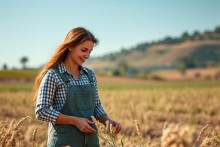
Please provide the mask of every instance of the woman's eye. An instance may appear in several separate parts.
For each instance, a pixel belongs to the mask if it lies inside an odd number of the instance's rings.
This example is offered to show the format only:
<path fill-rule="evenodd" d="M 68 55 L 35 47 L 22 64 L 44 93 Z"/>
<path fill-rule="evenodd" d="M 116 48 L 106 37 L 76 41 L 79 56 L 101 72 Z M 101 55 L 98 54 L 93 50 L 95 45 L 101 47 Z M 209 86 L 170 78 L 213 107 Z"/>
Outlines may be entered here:
<path fill-rule="evenodd" d="M 89 50 L 85 49 L 81 49 L 82 52 L 87 52 Z M 88 52 L 91 53 L 93 51 L 91 50 Z"/>

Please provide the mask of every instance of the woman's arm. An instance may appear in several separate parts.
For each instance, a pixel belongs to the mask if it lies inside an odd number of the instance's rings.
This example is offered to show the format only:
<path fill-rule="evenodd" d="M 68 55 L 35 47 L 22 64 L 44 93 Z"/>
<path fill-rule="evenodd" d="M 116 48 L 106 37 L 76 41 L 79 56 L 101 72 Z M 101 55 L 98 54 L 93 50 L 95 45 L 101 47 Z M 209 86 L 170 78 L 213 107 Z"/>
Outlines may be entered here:
<path fill-rule="evenodd" d="M 54 71 L 53 70 L 49 70 L 45 75 L 43 78 L 39 87 L 36 104 L 35 110 L 36 118 L 43 121 L 50 122 L 53 124 L 55 124 L 56 119 L 60 112 L 56 111 L 57 110 L 50 109 L 51 106 L 54 100 L 56 88 L 57 86 L 56 75 Z"/>

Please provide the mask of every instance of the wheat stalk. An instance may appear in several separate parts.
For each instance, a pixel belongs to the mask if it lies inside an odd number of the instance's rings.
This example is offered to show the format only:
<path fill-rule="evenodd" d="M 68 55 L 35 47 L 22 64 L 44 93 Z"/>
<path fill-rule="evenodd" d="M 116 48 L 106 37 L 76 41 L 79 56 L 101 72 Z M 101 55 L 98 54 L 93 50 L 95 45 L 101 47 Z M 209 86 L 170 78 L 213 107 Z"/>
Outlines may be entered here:
<path fill-rule="evenodd" d="M 38 125 L 36 125 L 34 131 L 33 132 L 32 139 L 33 147 L 35 144 L 36 140 L 36 136 L 38 128 Z"/>
<path fill-rule="evenodd" d="M 18 133 L 24 121 L 28 118 L 30 117 L 28 116 L 23 118 L 15 125 L 15 121 L 14 119 L 10 121 L 10 122 L 7 126 L 7 123 L 2 123 L 1 121 L 0 132 L 0 146 L 2 147 L 6 147 L 10 146 L 11 147 L 15 147 L 16 145 L 16 137 L 20 138 Z"/>
<path fill-rule="evenodd" d="M 200 147 L 219 147 L 220 145 L 220 134 L 217 134 L 214 130 L 211 135 L 212 136 L 208 136 L 202 141 L 204 142 L 202 142 Z"/>
<path fill-rule="evenodd" d="M 167 147 L 174 146 L 181 147 L 179 146 L 188 147 L 192 147 L 193 143 L 193 133 L 192 129 L 191 129 L 187 126 L 183 127 L 179 127 L 179 125 L 170 124 L 166 129 L 164 129 L 162 134 L 161 141 L 161 147 Z"/>
<path fill-rule="evenodd" d="M 27 116 L 23 118 L 17 123 L 17 124 L 14 129 L 15 131 L 20 129 L 20 128 L 26 119 L 27 119 L 31 116 Z"/>
<path fill-rule="evenodd" d="M 6 147 L 16 147 L 16 143 L 15 136 L 16 132 L 13 131 L 13 132 L 10 139 L 7 144 Z"/>
<path fill-rule="evenodd" d="M 136 127 L 136 131 L 139 137 L 142 138 L 142 136 L 140 135 L 142 135 L 140 130 L 141 130 L 140 124 L 139 124 L 137 120 L 134 120 L 135 125 Z"/>
<path fill-rule="evenodd" d="M 202 139 L 205 132 L 208 128 L 209 127 L 212 125 L 208 124 L 206 126 L 201 129 L 203 130 L 201 130 L 199 135 L 197 139 L 197 142 L 201 142 L 201 138 Z"/>
<path fill-rule="evenodd" d="M 106 121 L 105 124 L 106 125 L 104 125 L 97 120 L 96 120 L 94 116 L 91 116 L 91 117 L 97 128 L 98 136 L 102 139 L 112 147 L 118 147 L 115 142 L 115 138 L 116 136 L 115 131 L 116 131 L 114 127 L 111 126 L 113 125 L 108 122 L 110 121 Z"/>

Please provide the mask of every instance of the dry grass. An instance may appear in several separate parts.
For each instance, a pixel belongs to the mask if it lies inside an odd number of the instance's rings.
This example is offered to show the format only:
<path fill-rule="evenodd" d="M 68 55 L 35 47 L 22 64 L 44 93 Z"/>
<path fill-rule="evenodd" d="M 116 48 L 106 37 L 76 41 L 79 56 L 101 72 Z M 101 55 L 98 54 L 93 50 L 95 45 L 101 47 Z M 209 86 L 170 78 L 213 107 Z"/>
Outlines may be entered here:
<path fill-rule="evenodd" d="M 216 133 L 217 131 L 219 132 L 219 130 L 215 130 L 210 134 L 205 134 L 205 132 L 211 124 L 208 124 L 201 130 L 199 135 L 198 136 L 198 131 L 194 130 L 196 129 L 188 125 L 178 124 L 169 124 L 169 126 L 163 128 L 162 132 L 162 136 L 160 142 L 151 141 L 151 139 L 148 135 L 148 138 L 145 138 L 142 135 L 142 131 L 139 123 L 135 119 L 136 132 L 139 138 L 138 137 L 139 142 L 133 142 L 127 145 L 127 146 L 146 147 L 155 147 L 159 146 L 164 147 L 213 147 L 219 147 L 220 145 L 220 133 Z M 114 129 L 109 123 L 108 124 L 107 122 L 105 126 L 98 121 L 92 116 L 92 120 L 94 121 L 98 131 L 98 135 L 102 140 L 102 145 L 106 146 L 108 145 L 111 147 L 124 147 L 124 141 L 118 142 L 116 140 L 116 135 Z M 145 143 L 143 140 L 145 139 Z"/>
<path fill-rule="evenodd" d="M 20 129 L 24 126 L 22 126 L 25 120 L 29 118 L 29 116 L 25 116 L 27 117 L 22 118 L 19 122 L 15 124 L 15 119 L 11 120 L 9 124 L 6 123 L 8 122 L 1 122 L 0 125 L 1 123 L 0 127 L 1 125 L 0 134 L 0 146 L 3 147 L 11 147 L 9 146 L 15 147 L 18 143 L 19 145 L 20 140 L 22 140 L 22 129 Z"/>
<path fill-rule="evenodd" d="M 124 89 L 116 88 L 117 89 L 100 88 L 99 92 L 102 103 L 103 106 L 111 117 L 121 123 L 122 129 L 115 139 L 115 143 L 121 145 L 121 140 L 123 140 L 124 147 L 136 147 L 140 145 L 151 147 L 157 147 L 162 146 L 162 137 L 163 139 L 165 134 L 173 134 L 167 130 L 176 130 L 176 132 L 187 132 L 187 127 L 195 131 L 199 136 L 199 131 L 207 124 L 212 124 L 203 134 L 199 143 L 202 147 L 215 144 L 219 145 L 220 117 L 220 111 L 219 94 L 220 96 L 219 86 L 203 87 L 181 87 L 175 86 L 177 87 L 159 88 L 155 87 L 147 88 L 138 88 L 136 87 L 127 89 L 123 88 Z M 1 131 L 5 129 L 5 134 L 10 126 L 15 127 L 19 119 L 26 116 L 31 116 L 21 126 L 21 131 L 19 139 L 20 146 L 33 146 L 33 144 L 40 146 L 46 146 L 47 134 L 47 123 L 36 120 L 34 114 L 34 105 L 32 105 L 32 92 L 9 92 L 0 92 L 0 119 L 8 122 L 9 123 L 1 122 L 0 127 Z M 39 125 L 35 139 L 31 138 L 36 125 Z M 16 135 L 9 131 L 10 135 L 11 136 L 6 138 L 13 144 L 14 140 L 10 138 Z M 136 120 L 139 125 L 139 133 L 137 133 L 135 123 L 133 120 Z M 100 139 L 102 147 L 108 145 Z M 173 123 L 179 125 L 178 129 L 175 125 L 171 127 Z M 189 137 L 192 137 L 192 134 L 188 134 Z M 187 140 L 189 145 L 191 140 Z M 167 124 L 164 128 L 165 121 Z M 166 133 L 162 131 L 166 129 Z M 15 140 L 17 144 L 19 140 Z M 7 127 L 3 124 L 8 124 Z M 35 143 L 31 142 L 35 140 Z"/>

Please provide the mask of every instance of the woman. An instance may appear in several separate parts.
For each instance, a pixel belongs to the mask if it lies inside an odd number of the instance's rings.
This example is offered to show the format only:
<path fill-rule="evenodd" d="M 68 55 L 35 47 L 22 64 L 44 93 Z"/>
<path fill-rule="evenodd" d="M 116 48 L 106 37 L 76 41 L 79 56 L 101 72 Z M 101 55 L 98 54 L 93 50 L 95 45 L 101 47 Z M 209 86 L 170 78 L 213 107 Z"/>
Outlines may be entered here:
<path fill-rule="evenodd" d="M 94 117 L 104 124 L 108 120 L 115 128 L 117 133 L 122 129 L 119 123 L 110 119 L 102 107 L 98 94 L 96 79 L 94 71 L 81 65 L 89 58 L 94 46 L 98 43 L 98 41 L 91 32 L 82 27 L 78 27 L 71 30 L 67 35 L 63 43 L 57 49 L 55 53 L 49 61 L 45 65 L 35 80 L 35 85 L 34 92 L 35 90 L 36 109 L 35 111 L 37 119 L 49 122 L 48 133 L 48 141 L 47 145 L 50 147 L 61 146 L 85 147 L 83 146 L 92 147 L 99 147 L 99 141 L 94 124 L 91 120 L 91 116 L 96 116 Z"/>

